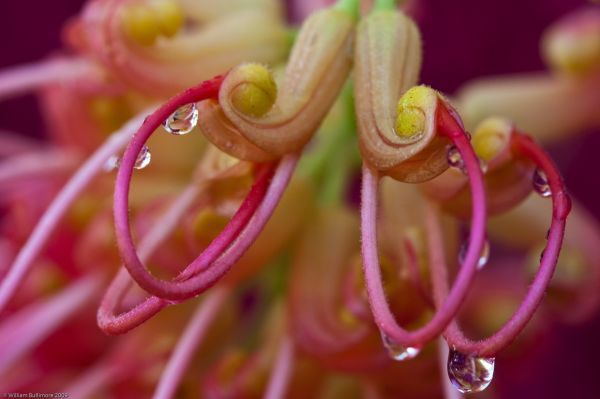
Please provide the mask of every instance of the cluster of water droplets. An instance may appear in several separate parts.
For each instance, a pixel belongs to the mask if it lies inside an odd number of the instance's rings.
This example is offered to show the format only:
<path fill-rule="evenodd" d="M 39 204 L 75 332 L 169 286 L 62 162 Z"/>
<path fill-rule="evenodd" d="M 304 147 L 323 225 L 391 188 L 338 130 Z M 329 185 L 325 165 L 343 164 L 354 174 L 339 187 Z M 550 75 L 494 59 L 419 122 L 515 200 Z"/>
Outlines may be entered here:
<path fill-rule="evenodd" d="M 477 265 L 478 269 L 485 267 L 489 260 L 490 254 L 490 244 L 488 239 L 486 238 L 483 245 Z M 459 264 L 463 264 L 466 258 L 469 246 L 469 240 L 465 240 L 461 246 L 458 257 Z"/>
<path fill-rule="evenodd" d="M 533 189 L 541 196 L 546 198 L 551 196 L 552 194 L 548 181 L 547 177 L 544 172 L 539 169 L 536 169 L 533 175 L 532 181 Z"/>
<path fill-rule="evenodd" d="M 197 125 L 199 116 L 197 107 L 195 103 L 190 103 L 179 108 L 168 117 L 163 123 L 163 127 L 166 132 L 175 135 L 184 135 L 190 133 Z M 145 168 L 151 163 L 151 153 L 147 145 L 144 145 L 139 154 L 134 165 L 135 169 L 140 170 Z M 112 155 L 106 162 L 104 166 L 104 170 L 111 171 L 118 169 L 121 159 L 118 155 Z"/>
<path fill-rule="evenodd" d="M 494 373 L 495 362 L 495 358 L 489 357 L 482 357 L 467 355 L 461 353 L 455 350 L 450 350 L 448 357 L 447 368 L 448 375 L 451 382 L 460 393 L 473 393 L 480 392 L 486 389 L 492 381 Z"/>
<path fill-rule="evenodd" d="M 387 351 L 389 356 L 394 360 L 399 361 L 403 361 L 412 359 L 416 357 L 420 352 L 420 348 L 410 347 L 405 347 L 396 343 L 382 331 L 380 331 L 382 341 L 384 346 Z"/>

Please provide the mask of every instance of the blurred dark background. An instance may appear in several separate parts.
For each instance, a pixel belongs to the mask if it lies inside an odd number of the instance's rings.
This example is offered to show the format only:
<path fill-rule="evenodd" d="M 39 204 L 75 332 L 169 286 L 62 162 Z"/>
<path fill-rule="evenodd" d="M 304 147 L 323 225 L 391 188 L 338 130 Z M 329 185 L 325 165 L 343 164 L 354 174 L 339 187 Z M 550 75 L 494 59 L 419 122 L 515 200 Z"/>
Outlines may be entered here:
<path fill-rule="evenodd" d="M 425 58 L 422 81 L 450 94 L 464 82 L 479 76 L 541 70 L 545 69 L 538 50 L 540 35 L 546 26 L 569 11 L 587 3 L 582 0 L 497 0 L 492 1 L 470 0 L 422 0 L 424 6 L 420 21 L 423 34 Z M 535 349 L 536 356 L 523 365 L 497 363 L 497 384 L 502 398 L 572 398 L 589 399 L 600 398 L 600 366 L 600 317 L 576 327 L 553 324 Z M 60 33 L 63 23 L 81 9 L 83 0 L 65 0 L 46 2 L 0 1 L 0 68 L 36 61 L 61 49 Z M 600 147 L 600 131 L 586 133 L 556 145 L 549 149 L 563 171 L 571 193 L 600 219 L 600 184 L 595 174 L 599 172 L 597 151 Z M 12 130 L 28 136 L 44 137 L 44 129 L 33 95 L 0 103 L 0 129 Z"/>

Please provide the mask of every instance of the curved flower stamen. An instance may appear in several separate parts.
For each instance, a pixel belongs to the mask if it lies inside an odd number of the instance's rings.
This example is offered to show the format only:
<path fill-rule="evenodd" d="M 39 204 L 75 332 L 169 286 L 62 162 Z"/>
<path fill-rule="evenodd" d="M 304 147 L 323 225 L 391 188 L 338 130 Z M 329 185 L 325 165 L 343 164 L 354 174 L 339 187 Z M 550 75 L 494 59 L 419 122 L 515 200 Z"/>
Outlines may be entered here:
<path fill-rule="evenodd" d="M 220 88 L 222 77 L 217 77 L 183 93 L 175 97 L 166 103 L 148 118 L 133 138 L 124 155 L 117 177 L 115 196 L 115 220 L 118 244 L 126 267 L 139 285 L 147 291 L 162 298 L 174 300 L 185 299 L 198 294 L 213 284 L 221 273 L 207 279 L 203 269 L 212 263 L 233 241 L 240 230 L 248 223 L 253 212 L 261 201 L 272 167 L 267 167 L 260 173 L 255 188 L 251 193 L 229 224 L 217 239 L 194 261 L 186 269 L 173 283 L 154 278 L 144 266 L 137 255 L 130 230 L 128 217 L 128 193 L 133 170 L 138 154 L 156 128 L 178 108 L 186 104 L 214 97 Z M 285 165 L 295 165 L 296 154 L 283 159 L 278 170 L 286 169 Z M 235 245 L 247 247 L 257 237 L 248 235 L 249 244 L 238 240 Z M 282 194 L 284 186 L 276 186 L 277 198 Z M 238 258 L 231 258 L 227 260 L 233 264 Z M 255 235 L 261 230 L 255 231 Z M 229 269 L 230 265 L 224 269 Z"/>
<path fill-rule="evenodd" d="M 485 225 L 486 211 L 483 179 L 478 160 L 459 122 L 441 99 L 436 115 L 439 134 L 450 138 L 462 156 L 469 178 L 473 199 L 472 222 L 468 248 L 465 259 L 451 292 L 443 304 L 439 304 L 436 313 L 426 325 L 413 332 L 409 332 L 398 325 L 389 307 L 382 284 L 377 247 L 377 196 L 380 174 L 367 164 L 363 165 L 363 181 L 361 201 L 362 241 L 363 264 L 369 302 L 377 324 L 383 333 L 404 347 L 421 347 L 443 331 L 457 312 L 465 296 L 476 271 L 485 235 Z"/>
<path fill-rule="evenodd" d="M 562 243 L 567 216 L 571 208 L 570 200 L 561 177 L 554 163 L 544 151 L 527 136 L 516 132 L 512 137 L 511 144 L 513 151 L 532 161 L 546 174 L 552 195 L 553 207 L 552 220 L 548 236 L 548 242 L 541 259 L 538 271 L 522 303 L 509 321 L 490 337 L 484 340 L 475 342 L 466 338 L 455 323 L 450 325 L 444 335 L 449 344 L 461 352 L 485 357 L 494 355 L 508 345 L 522 330 L 533 315 L 543 297 L 554 271 Z M 446 297 L 446 287 L 434 286 L 437 302 Z"/>

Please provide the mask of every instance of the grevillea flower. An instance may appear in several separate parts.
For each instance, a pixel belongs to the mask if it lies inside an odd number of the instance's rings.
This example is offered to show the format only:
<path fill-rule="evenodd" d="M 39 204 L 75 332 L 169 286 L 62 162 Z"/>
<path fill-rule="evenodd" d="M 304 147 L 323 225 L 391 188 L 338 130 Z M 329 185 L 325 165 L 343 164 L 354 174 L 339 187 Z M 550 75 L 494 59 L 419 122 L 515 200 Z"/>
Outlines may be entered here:
<path fill-rule="evenodd" d="M 557 166 L 542 145 L 600 125 L 600 13 L 592 7 L 569 15 L 548 28 L 541 45 L 551 71 L 530 75 L 479 79 L 450 96 L 418 82 L 428 56 L 417 20 L 428 15 L 429 1 L 360 0 L 317 1 L 229 0 L 90 0 L 63 30 L 66 51 L 39 62 L 0 70 L 0 100 L 34 91 L 38 94 L 49 137 L 42 143 L 8 132 L 0 132 L 0 196 L 2 211 L 0 255 L 0 392 L 63 393 L 74 397 L 339 398 L 455 398 L 485 390 L 486 397 L 505 397 L 502 381 L 493 383 L 494 369 L 524 364 L 552 319 L 576 325 L 596 316 L 600 302 L 600 226 L 583 206 L 571 200 Z M 286 9 L 298 28 L 290 27 L 284 16 Z"/>

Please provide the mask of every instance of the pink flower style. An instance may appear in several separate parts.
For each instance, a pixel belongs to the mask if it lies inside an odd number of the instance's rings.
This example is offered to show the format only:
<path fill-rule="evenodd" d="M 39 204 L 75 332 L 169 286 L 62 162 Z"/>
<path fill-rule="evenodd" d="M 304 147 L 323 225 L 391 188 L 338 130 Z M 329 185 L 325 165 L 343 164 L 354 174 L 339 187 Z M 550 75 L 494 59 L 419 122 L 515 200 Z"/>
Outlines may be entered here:
<path fill-rule="evenodd" d="M 63 392 L 71 397 L 160 398 L 457 398 L 486 390 L 482 397 L 502 397 L 502 382 L 492 383 L 495 365 L 522 359 L 555 318 L 575 325 L 595 317 L 600 303 L 600 226 L 577 201 L 572 203 L 559 170 L 542 145 L 600 125 L 600 9 L 592 6 L 566 16 L 548 28 L 541 42 L 549 72 L 478 80 L 467 84 L 451 97 L 418 82 L 426 52 L 416 20 L 427 14 L 427 1 L 359 0 L 318 1 L 234 0 L 91 0 L 63 29 L 67 51 L 36 63 L 0 70 L 0 100 L 31 92 L 38 93 L 50 136 L 43 143 L 0 131 L 0 198 L 3 209 L 0 245 L 0 392 Z M 352 200 L 353 184 L 360 179 L 360 205 Z M 285 12 L 301 25 L 295 30 L 284 19 Z"/>

